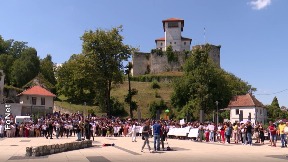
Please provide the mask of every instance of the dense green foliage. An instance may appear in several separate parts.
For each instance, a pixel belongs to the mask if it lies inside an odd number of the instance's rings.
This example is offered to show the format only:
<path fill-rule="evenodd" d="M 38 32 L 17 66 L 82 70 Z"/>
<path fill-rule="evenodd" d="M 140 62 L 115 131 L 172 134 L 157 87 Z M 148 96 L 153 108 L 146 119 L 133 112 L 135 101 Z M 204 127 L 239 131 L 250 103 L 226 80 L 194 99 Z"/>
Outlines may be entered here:
<path fill-rule="evenodd" d="M 174 93 L 172 94 L 171 101 L 173 106 L 176 107 L 182 116 L 190 115 L 195 118 L 198 118 L 201 108 L 207 114 L 211 113 L 215 108 L 216 110 L 215 101 L 219 101 L 219 108 L 225 108 L 228 104 L 233 95 L 237 95 L 246 94 L 251 88 L 247 83 L 238 78 L 231 74 L 226 72 L 215 65 L 210 59 L 208 55 L 209 50 L 210 50 L 208 45 L 202 49 L 198 48 L 193 51 L 191 56 L 187 60 L 184 66 L 184 76 L 178 79 L 174 83 Z"/>
<path fill-rule="evenodd" d="M 55 69 L 54 64 L 52 61 L 52 57 L 49 53 L 44 59 L 40 60 L 40 72 L 44 77 L 45 79 L 46 77 L 47 81 L 54 85 L 56 84 L 55 72 L 54 69 Z"/>
<path fill-rule="evenodd" d="M 152 102 L 149 106 L 150 117 L 153 119 L 157 118 L 156 117 L 157 112 L 158 110 L 160 114 L 163 110 L 167 109 L 167 105 L 165 104 L 164 100 L 160 100 L 160 102 L 155 102 L 157 101 Z"/>
<path fill-rule="evenodd" d="M 12 39 L 8 40 L 4 40 L 0 35 L 0 69 L 4 70 L 5 76 L 5 84 L 15 87 L 21 88 L 34 78 L 41 72 L 43 72 L 44 77 L 50 82 L 54 85 L 56 83 L 53 70 L 53 64 L 51 56 L 50 56 L 42 60 L 40 65 L 40 60 L 37 54 L 37 49 L 27 46 L 27 42 L 17 41 Z"/>
<path fill-rule="evenodd" d="M 279 105 L 277 97 L 275 96 L 272 101 L 271 105 L 266 105 L 267 111 L 268 121 L 270 121 L 275 122 L 275 121 L 280 119 L 283 120 L 281 119 L 286 119 L 288 118 L 288 114 L 287 110 L 281 110 Z"/>
<path fill-rule="evenodd" d="M 68 62 L 65 62 L 61 68 L 57 71 L 58 84 L 57 85 L 59 93 L 63 94 L 73 101 L 88 102 L 95 102 L 102 110 L 110 115 L 112 114 L 113 108 L 110 103 L 111 99 L 111 95 L 112 83 L 121 83 L 123 80 L 123 66 L 122 62 L 128 59 L 132 50 L 128 45 L 123 44 L 123 38 L 120 34 L 122 27 L 118 27 L 110 30 L 104 30 L 98 29 L 95 31 L 86 31 L 81 38 L 83 42 L 82 46 L 83 48 L 83 54 L 73 55 Z"/>
<path fill-rule="evenodd" d="M 94 84 L 93 82 L 94 76 L 92 76 L 90 71 L 92 71 L 91 67 L 85 62 L 87 62 L 87 58 L 82 54 L 78 54 L 78 55 L 75 54 L 70 57 L 71 58 L 60 67 L 58 69 L 56 72 L 57 82 L 57 86 L 56 86 L 59 94 L 63 94 L 65 96 L 71 101 L 77 103 L 81 103 L 86 102 L 90 104 L 94 102 L 95 97 Z"/>

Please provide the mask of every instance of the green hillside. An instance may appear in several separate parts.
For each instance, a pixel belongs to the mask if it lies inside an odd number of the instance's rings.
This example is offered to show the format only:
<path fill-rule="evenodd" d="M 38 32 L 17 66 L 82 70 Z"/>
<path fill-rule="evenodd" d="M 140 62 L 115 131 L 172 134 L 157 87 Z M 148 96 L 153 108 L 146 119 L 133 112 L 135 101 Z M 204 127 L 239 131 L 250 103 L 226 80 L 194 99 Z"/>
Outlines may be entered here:
<path fill-rule="evenodd" d="M 159 82 L 160 88 L 158 89 L 153 89 L 152 86 L 152 82 L 136 82 L 132 81 L 131 84 L 131 88 L 134 88 L 138 90 L 138 94 L 134 96 L 133 97 L 133 101 L 136 101 L 139 109 L 141 111 L 142 117 L 143 118 L 148 118 L 149 116 L 149 104 L 153 102 L 154 101 L 160 101 L 162 98 L 169 107 L 170 103 L 170 97 L 172 93 L 172 83 Z M 87 110 L 92 109 L 98 114 L 102 114 L 101 113 L 98 107 L 89 105 L 84 106 L 84 104 L 78 105 L 80 104 L 74 104 L 66 101 L 66 98 L 63 96 L 59 96 L 60 101 L 55 101 L 55 105 L 62 107 L 62 108 L 71 112 L 76 112 L 78 111 L 83 112 L 81 111 L 87 112 Z M 126 80 L 123 84 L 115 85 L 114 84 L 113 88 L 110 95 L 116 98 L 121 102 L 124 103 L 124 99 L 128 92 L 128 83 Z M 129 115 L 129 105 L 125 103 L 125 109 Z M 134 117 L 137 118 L 137 111 L 134 112 Z"/>
<path fill-rule="evenodd" d="M 157 83 L 160 85 L 160 89 L 153 89 L 151 85 L 153 84 L 150 82 L 131 82 L 131 88 L 134 88 L 138 90 L 138 94 L 134 96 L 133 95 L 133 100 L 137 102 L 138 106 L 138 108 L 141 112 L 143 118 L 149 117 L 149 104 L 153 102 L 154 101 L 160 101 L 162 98 L 169 107 L 170 104 L 170 97 L 172 92 L 172 88 L 171 83 L 162 83 L 164 82 Z M 124 103 L 124 98 L 126 94 L 127 96 L 128 90 L 128 82 L 125 82 L 119 86 L 114 88 L 111 93 L 114 97 L 118 98 L 119 100 L 120 101 Z M 129 105 L 125 103 L 125 109 L 128 113 L 129 111 Z M 137 117 L 137 112 L 134 112 L 134 117 Z"/>

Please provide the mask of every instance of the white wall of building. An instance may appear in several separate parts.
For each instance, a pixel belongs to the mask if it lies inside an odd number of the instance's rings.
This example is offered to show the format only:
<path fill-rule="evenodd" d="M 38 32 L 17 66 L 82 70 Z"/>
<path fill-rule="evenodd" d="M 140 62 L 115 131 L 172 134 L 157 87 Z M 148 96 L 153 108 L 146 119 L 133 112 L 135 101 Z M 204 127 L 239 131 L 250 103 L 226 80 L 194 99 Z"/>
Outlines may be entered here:
<path fill-rule="evenodd" d="M 165 41 L 157 41 L 156 46 L 157 49 L 162 49 L 162 51 L 165 51 Z"/>
<path fill-rule="evenodd" d="M 235 113 L 239 110 L 239 114 L 242 109 L 243 111 L 243 121 L 248 120 L 249 113 L 251 113 L 251 123 L 255 123 L 256 121 L 264 123 L 265 122 L 267 122 L 267 112 L 265 108 L 259 107 L 232 107 L 230 110 L 230 120 L 233 124 L 236 121 L 240 122 L 239 119 L 239 115 Z M 257 114 L 256 112 L 257 110 Z"/>
<path fill-rule="evenodd" d="M 20 103 L 26 106 L 31 106 L 32 104 L 32 97 L 36 97 L 36 104 L 32 106 L 43 106 L 48 109 L 49 107 L 53 108 L 54 104 L 54 100 L 53 97 L 43 96 L 35 96 L 25 95 L 21 95 L 20 98 Z M 45 98 L 45 105 L 42 105 L 41 102 L 41 98 Z"/>

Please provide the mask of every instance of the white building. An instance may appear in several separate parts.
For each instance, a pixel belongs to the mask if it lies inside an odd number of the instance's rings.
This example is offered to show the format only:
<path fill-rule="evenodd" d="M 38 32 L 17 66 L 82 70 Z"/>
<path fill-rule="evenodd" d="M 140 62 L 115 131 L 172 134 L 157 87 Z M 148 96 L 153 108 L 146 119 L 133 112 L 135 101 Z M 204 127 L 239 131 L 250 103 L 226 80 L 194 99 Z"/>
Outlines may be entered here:
<path fill-rule="evenodd" d="M 230 110 L 230 119 L 231 123 L 234 123 L 236 121 L 241 122 L 240 120 L 246 121 L 249 120 L 253 123 L 259 122 L 266 123 L 267 121 L 267 111 L 263 104 L 255 98 L 252 94 L 249 93 L 245 95 L 240 95 L 233 98 L 230 102 L 228 106 L 228 107 Z"/>
<path fill-rule="evenodd" d="M 182 37 L 181 33 L 183 30 L 184 24 L 184 20 L 182 19 L 174 18 L 170 18 L 162 21 L 165 37 L 159 38 L 155 40 L 156 46 L 157 49 L 161 49 L 166 52 L 166 48 L 171 45 L 174 51 L 189 51 L 192 40 L 193 39 Z"/>
<path fill-rule="evenodd" d="M 56 96 L 56 95 L 45 89 L 40 86 L 35 86 L 26 90 L 19 94 L 18 95 L 20 98 L 20 104 L 22 104 L 22 114 L 28 114 L 40 112 L 43 113 L 52 113 L 53 111 L 54 103 L 54 99 Z"/>

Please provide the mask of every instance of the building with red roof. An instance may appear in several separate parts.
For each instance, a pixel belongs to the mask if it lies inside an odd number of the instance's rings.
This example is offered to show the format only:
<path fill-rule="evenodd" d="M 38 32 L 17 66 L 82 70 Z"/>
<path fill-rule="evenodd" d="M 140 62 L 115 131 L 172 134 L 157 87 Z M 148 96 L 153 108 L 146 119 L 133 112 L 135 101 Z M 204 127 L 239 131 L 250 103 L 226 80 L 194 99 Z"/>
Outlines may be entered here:
<path fill-rule="evenodd" d="M 240 122 L 242 121 L 246 121 L 250 120 L 252 123 L 259 122 L 263 122 L 261 123 L 267 122 L 267 111 L 263 104 L 259 101 L 250 93 L 249 93 L 245 95 L 239 95 L 234 97 L 229 103 L 228 108 L 230 111 L 230 120 L 233 124 L 236 121 Z"/>
<path fill-rule="evenodd" d="M 53 111 L 54 102 L 54 98 L 57 96 L 54 94 L 42 87 L 37 85 L 38 86 L 34 86 L 24 91 L 17 95 L 20 99 L 20 104 L 22 104 L 22 115 L 40 113 L 40 114 L 47 113 L 52 113 Z"/>
<path fill-rule="evenodd" d="M 173 50 L 176 51 L 184 51 L 182 50 L 189 51 L 190 49 L 190 47 L 192 40 L 191 38 L 182 37 L 181 32 L 183 31 L 184 25 L 184 21 L 183 19 L 175 18 L 168 18 L 170 19 L 162 20 L 164 33 L 164 37 L 158 38 L 159 39 L 155 39 L 156 47 L 156 48 L 161 49 L 164 51 L 165 51 L 168 46 L 172 46 Z"/>

